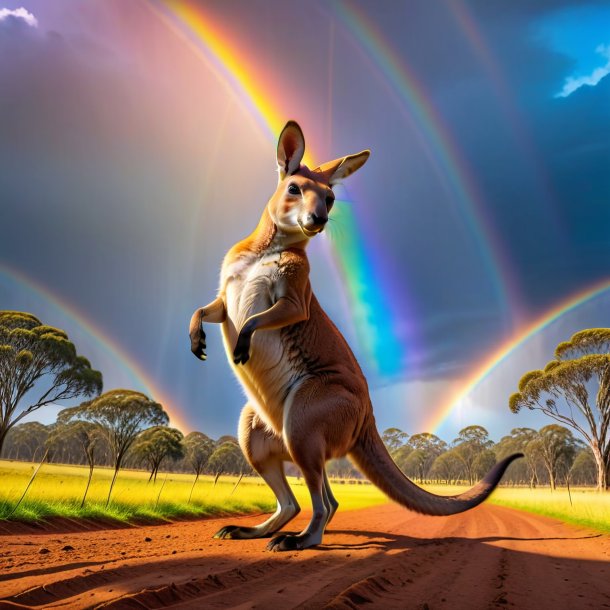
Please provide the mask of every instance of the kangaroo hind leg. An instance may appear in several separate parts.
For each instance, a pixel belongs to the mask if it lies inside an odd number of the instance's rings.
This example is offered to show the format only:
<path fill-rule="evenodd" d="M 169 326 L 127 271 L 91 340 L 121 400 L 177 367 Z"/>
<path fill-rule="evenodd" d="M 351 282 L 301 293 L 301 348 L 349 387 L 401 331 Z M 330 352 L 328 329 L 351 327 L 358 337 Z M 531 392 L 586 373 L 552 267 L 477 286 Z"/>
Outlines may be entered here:
<path fill-rule="evenodd" d="M 324 502 L 329 514 L 326 526 L 330 523 L 334 516 L 339 506 L 339 504 L 332 492 L 326 469 L 324 469 L 324 487 L 323 485 Z"/>
<path fill-rule="evenodd" d="M 274 514 L 261 524 L 251 527 L 231 525 L 223 527 L 215 534 L 214 538 L 248 539 L 268 537 L 280 529 L 290 521 L 300 512 L 300 508 L 294 495 L 285 477 L 283 461 L 290 459 L 282 439 L 271 433 L 257 417 L 252 406 L 246 405 L 242 411 L 239 427 L 239 437 L 240 445 L 244 454 L 250 463 L 275 493 L 277 500 L 277 508 Z"/>

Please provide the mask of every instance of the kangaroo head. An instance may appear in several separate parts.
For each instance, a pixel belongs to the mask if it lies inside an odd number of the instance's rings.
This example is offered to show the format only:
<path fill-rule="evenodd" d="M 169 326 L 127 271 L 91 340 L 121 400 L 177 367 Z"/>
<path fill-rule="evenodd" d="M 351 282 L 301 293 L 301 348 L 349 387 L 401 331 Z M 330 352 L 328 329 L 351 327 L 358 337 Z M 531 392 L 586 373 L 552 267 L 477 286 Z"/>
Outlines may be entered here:
<path fill-rule="evenodd" d="M 360 168 L 366 161 L 370 154 L 369 150 L 336 159 L 311 170 L 306 166 L 301 164 L 305 149 L 304 136 L 297 122 L 289 121 L 280 134 L 277 150 L 277 160 L 279 176 L 278 186 L 268 205 L 269 214 L 279 231 L 290 236 L 311 238 L 322 231 L 328 220 L 328 216 L 334 202 L 333 186 Z"/>

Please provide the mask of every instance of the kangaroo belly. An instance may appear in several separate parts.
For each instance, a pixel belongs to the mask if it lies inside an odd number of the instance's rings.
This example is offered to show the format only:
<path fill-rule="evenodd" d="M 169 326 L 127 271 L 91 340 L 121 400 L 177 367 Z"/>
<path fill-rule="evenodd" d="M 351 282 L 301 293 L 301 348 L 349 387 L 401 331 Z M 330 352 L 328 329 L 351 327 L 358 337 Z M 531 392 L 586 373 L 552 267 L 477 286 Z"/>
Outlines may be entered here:
<path fill-rule="evenodd" d="M 250 401 L 263 421 L 278 434 L 282 434 L 285 402 L 291 390 L 299 380 L 300 375 L 294 364 L 290 361 L 282 340 L 280 330 L 269 330 L 255 333 L 252 339 L 250 358 L 245 365 L 234 365 L 232 358 L 234 343 L 229 340 L 228 333 L 224 333 L 224 342 L 228 357 L 234 372 Z"/>
<path fill-rule="evenodd" d="M 289 358 L 283 342 L 281 330 L 267 330 L 255 332 L 252 338 L 249 361 L 244 365 L 233 365 L 233 353 L 241 327 L 248 318 L 271 307 L 275 301 L 274 294 L 273 275 L 277 266 L 272 258 L 260 261 L 250 267 L 241 271 L 240 276 L 230 278 L 225 287 L 227 318 L 223 325 L 223 337 L 228 359 L 250 402 L 255 406 L 261 419 L 280 435 L 282 428 L 284 403 L 288 393 L 298 377 L 294 361 Z"/>

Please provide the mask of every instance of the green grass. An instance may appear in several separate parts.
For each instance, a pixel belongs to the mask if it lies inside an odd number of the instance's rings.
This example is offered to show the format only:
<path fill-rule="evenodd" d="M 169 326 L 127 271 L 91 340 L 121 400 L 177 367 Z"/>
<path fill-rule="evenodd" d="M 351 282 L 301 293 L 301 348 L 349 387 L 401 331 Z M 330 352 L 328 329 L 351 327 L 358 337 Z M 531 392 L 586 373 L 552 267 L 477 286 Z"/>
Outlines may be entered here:
<path fill-rule="evenodd" d="M 605 533 L 610 533 L 610 492 L 604 492 L 600 493 L 590 488 L 571 488 L 571 495 L 572 503 L 566 487 L 551 491 L 549 487 L 536 489 L 509 487 L 499 487 L 490 495 L 489 502 L 494 504 L 554 518 L 564 522 L 586 527 Z M 431 492 L 443 495 L 451 495 L 458 494 L 466 490 L 468 486 L 446 486 L 440 485 L 434 486 L 426 485 L 425 488 Z"/>
<path fill-rule="evenodd" d="M 544 489 L 514 488 L 498 488 L 493 494 L 490 501 L 495 504 L 550 517 L 569 523 L 594 529 L 598 531 L 610 534 L 610 492 L 598 492 L 592 489 L 571 488 L 571 501 L 567 489 L 563 488 L 552 491 L 548 488 Z"/>
<path fill-rule="evenodd" d="M 148 474 L 142 471 L 122 470 L 113 491 L 111 503 L 106 507 L 105 502 L 112 474 L 109 468 L 96 468 L 85 506 L 81 510 L 80 505 L 89 470 L 85 467 L 48 464 L 43 465 L 22 503 L 12 515 L 13 508 L 26 486 L 36 466 L 31 463 L 0 461 L 0 519 L 35 520 L 57 517 L 103 519 L 124 522 L 157 521 L 181 518 L 269 512 L 275 510 L 275 500 L 272 492 L 260 478 L 246 476 L 233 492 L 238 477 L 222 476 L 214 488 L 212 476 L 201 477 L 195 488 L 191 503 L 187 501 L 195 476 L 184 474 L 160 474 L 156 483 L 148 483 Z M 547 516 L 610 534 L 610 493 L 598 493 L 590 489 L 572 488 L 572 505 L 565 488 L 552 492 L 548 489 L 508 488 L 498 488 L 490 498 L 491 503 Z M 388 501 L 382 493 L 366 482 L 350 480 L 332 480 L 331 485 L 343 511 L 383 504 Z M 290 484 L 301 506 L 306 509 L 310 507 L 309 494 L 302 479 L 290 478 Z M 466 490 L 465 486 L 453 487 L 437 485 L 425 487 L 430 491 L 443 495 L 453 495 Z"/>
<path fill-rule="evenodd" d="M 190 504 L 188 498 L 195 475 L 171 473 L 159 475 L 156 483 L 148 483 L 148 473 L 130 470 L 121 470 L 107 508 L 105 504 L 113 470 L 99 467 L 95 470 L 85 506 L 80 507 L 88 475 L 88 467 L 44 464 L 38 473 L 24 500 L 13 514 L 13 510 L 37 465 L 22 462 L 0 461 L 0 519 L 8 519 L 32 521 L 55 517 L 107 519 L 124 522 L 165 520 L 183 517 L 210 516 L 270 512 L 275 509 L 275 497 L 262 479 L 255 477 L 244 477 L 238 487 L 234 490 L 238 477 L 221 476 L 215 487 L 211 476 L 199 477 Z M 333 483 L 333 489 L 342 509 L 354 509 L 386 502 L 386 498 L 372 485 L 337 481 Z M 289 481 L 302 508 L 310 505 L 309 495 L 303 480 L 294 478 Z"/>

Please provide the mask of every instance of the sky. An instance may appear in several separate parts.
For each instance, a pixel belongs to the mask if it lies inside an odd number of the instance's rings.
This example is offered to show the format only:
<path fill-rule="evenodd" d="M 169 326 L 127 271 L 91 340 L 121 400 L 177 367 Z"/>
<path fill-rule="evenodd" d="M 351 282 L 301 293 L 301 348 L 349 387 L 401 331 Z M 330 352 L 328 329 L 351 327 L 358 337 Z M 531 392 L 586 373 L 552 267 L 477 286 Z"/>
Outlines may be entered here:
<path fill-rule="evenodd" d="M 276 185 L 275 145 L 286 120 L 297 119 L 305 134 L 308 158 L 316 164 L 367 148 L 373 152 L 366 165 L 340 188 L 328 232 L 309 244 L 313 287 L 321 303 L 346 337 L 367 375 L 379 429 L 396 426 L 411 434 L 429 430 L 450 441 L 464 425 L 483 424 L 495 441 L 515 427 L 545 425 L 548 421 L 534 413 L 510 414 L 507 401 L 524 372 L 545 366 L 557 344 L 583 328 L 610 325 L 610 2 L 484 0 L 307 2 L 264 0 L 219 2 L 89 0 L 0 0 L 0 308 L 30 311 L 49 324 L 63 328 L 104 376 L 104 388 L 127 387 L 144 391 L 164 404 L 174 423 L 186 432 L 197 428 L 214 437 L 235 432 L 244 397 L 227 364 L 218 327 L 208 325 L 208 361 L 199 363 L 189 351 L 188 324 L 192 311 L 215 298 L 221 260 L 230 246 L 251 232 Z M 59 408 L 50 407 L 35 417 L 50 422 Z"/>

